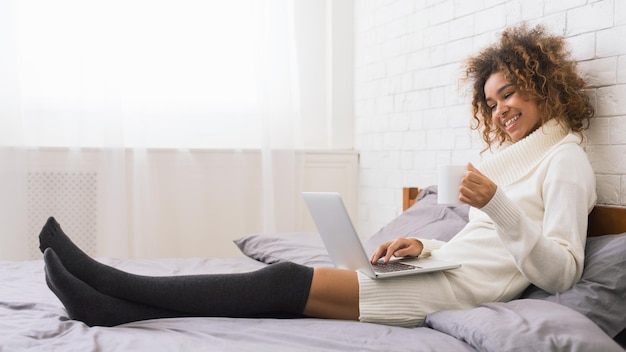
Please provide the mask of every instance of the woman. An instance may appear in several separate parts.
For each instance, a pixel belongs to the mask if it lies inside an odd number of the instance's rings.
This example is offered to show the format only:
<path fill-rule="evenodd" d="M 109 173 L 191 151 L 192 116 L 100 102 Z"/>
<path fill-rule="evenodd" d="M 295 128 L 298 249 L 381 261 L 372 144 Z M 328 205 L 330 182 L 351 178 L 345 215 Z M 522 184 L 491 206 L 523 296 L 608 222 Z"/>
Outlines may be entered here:
<path fill-rule="evenodd" d="M 565 50 L 563 38 L 547 34 L 542 27 L 531 29 L 521 26 L 505 30 L 499 42 L 468 61 L 466 78 L 473 82 L 473 128 L 481 130 L 488 149 L 497 146 L 500 150 L 477 168 L 469 164 L 461 185 L 459 199 L 471 206 L 469 224 L 447 243 L 411 238 L 401 238 L 382 244 L 371 257 L 372 262 L 396 256 L 428 256 L 464 262 L 461 268 L 443 272 L 381 280 L 372 280 L 356 272 L 331 268 L 311 268 L 291 263 L 274 264 L 255 272 L 238 274 L 150 277 L 130 274 L 104 265 L 87 256 L 66 236 L 54 219 L 50 218 L 40 233 L 40 247 L 44 254 L 47 284 L 65 306 L 70 317 L 91 325 L 111 326 L 133 321 L 166 317 L 211 316 L 251 317 L 256 316 L 302 316 L 356 320 L 400 326 L 417 326 L 429 313 L 443 309 L 471 308 L 486 302 L 507 301 L 515 298 L 531 283 L 549 292 L 561 292 L 570 288 L 582 275 L 588 213 L 596 202 L 594 173 L 579 143 L 594 111 L 582 91 L 584 83 L 576 72 L 576 65 Z"/>

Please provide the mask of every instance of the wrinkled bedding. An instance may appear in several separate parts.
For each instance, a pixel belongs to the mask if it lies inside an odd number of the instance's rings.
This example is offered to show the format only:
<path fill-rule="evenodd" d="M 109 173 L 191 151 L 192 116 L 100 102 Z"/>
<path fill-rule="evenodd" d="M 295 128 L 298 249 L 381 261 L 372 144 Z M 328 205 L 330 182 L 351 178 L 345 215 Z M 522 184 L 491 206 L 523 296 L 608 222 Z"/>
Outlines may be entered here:
<path fill-rule="evenodd" d="M 20 262 L 0 261 L 0 351 L 256 351 L 498 351 L 624 351 L 612 338 L 626 345 L 626 233 L 587 239 L 584 276 L 573 288 L 560 294 L 552 295 L 532 286 L 516 301 L 485 304 L 473 309 L 440 311 L 427 316 L 425 326 L 412 328 L 392 327 L 358 322 L 317 319 L 264 319 L 196 318 L 163 319 L 130 323 L 112 328 L 98 327 L 89 328 L 81 322 L 69 320 L 62 305 L 45 284 L 42 260 Z M 284 233 L 280 234 L 251 234 L 234 241 L 245 256 L 225 259 L 194 258 L 190 259 L 126 260 L 100 259 L 105 263 L 133 273 L 149 275 L 172 275 L 245 272 L 283 261 L 289 261 L 311 266 L 331 266 L 330 260 L 317 233 Z M 467 208 L 437 205 L 435 187 L 429 187 L 421 194 L 416 204 L 363 243 L 369 251 L 380 243 L 399 236 L 411 236 L 448 241 L 467 221 Z"/>
<path fill-rule="evenodd" d="M 360 351 L 483 351 L 526 350 L 524 346 L 543 351 L 622 351 L 620 347 L 591 321 L 576 311 L 552 302 L 529 299 L 505 303 L 495 303 L 474 309 L 436 312 L 427 318 L 427 327 L 403 328 L 364 323 L 307 318 L 299 319 L 176 318 L 136 322 L 114 327 L 88 327 L 81 322 L 69 320 L 62 305 L 45 285 L 42 260 L 20 262 L 0 261 L 0 351 L 191 351 L 200 350 L 223 351 Z M 222 259 L 196 259 L 124 260 L 100 259 L 105 263 L 135 273 L 151 275 L 175 275 L 211 273 L 245 272 L 268 265 L 246 257 Z M 512 328 L 520 328 L 523 333 L 511 334 Z"/>
<path fill-rule="evenodd" d="M 0 351 L 191 351 L 200 350 L 223 351 L 345 351 L 349 350 L 372 351 L 393 350 L 416 351 L 439 351 L 443 350 L 474 351 L 472 347 L 455 338 L 432 329 L 422 328 L 409 329 L 346 321 L 335 321 L 319 319 L 264 319 L 196 318 L 164 319 L 131 323 L 112 328 L 98 327 L 89 328 L 81 322 L 69 320 L 60 302 L 45 285 L 42 261 L 11 262 L 0 260 Z M 106 263 L 131 272 L 152 275 L 179 275 L 186 274 L 240 272 L 253 270 L 266 265 L 245 257 L 224 259 L 101 260 Z"/>

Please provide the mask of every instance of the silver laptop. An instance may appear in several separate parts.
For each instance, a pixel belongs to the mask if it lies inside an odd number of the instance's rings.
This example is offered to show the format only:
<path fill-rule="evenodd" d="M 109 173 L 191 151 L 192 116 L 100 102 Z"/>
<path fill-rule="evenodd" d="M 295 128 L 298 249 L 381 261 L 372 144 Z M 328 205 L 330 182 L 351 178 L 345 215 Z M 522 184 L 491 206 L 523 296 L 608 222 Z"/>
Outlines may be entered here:
<path fill-rule="evenodd" d="M 372 278 L 384 278 L 425 273 L 452 269 L 460 267 L 459 263 L 444 262 L 430 258 L 419 258 L 401 259 L 385 264 L 381 263 L 372 265 L 356 232 L 339 193 L 329 192 L 304 192 L 302 195 L 330 257 L 336 267 L 346 269 L 358 271 Z"/>

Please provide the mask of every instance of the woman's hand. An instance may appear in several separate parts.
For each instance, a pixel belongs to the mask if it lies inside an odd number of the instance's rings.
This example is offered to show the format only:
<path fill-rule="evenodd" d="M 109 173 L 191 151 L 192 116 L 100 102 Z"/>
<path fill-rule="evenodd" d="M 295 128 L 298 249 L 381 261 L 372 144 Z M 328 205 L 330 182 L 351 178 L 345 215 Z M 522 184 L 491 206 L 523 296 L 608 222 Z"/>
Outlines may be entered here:
<path fill-rule="evenodd" d="M 459 191 L 460 193 L 459 200 L 476 208 L 481 208 L 487 204 L 492 199 L 495 194 L 497 189 L 497 185 L 475 168 L 472 163 L 468 163 L 466 175 L 463 177 Z"/>
<path fill-rule="evenodd" d="M 371 258 L 371 263 L 376 264 L 381 257 L 385 256 L 384 263 L 388 263 L 392 256 L 401 257 L 417 257 L 422 252 L 423 248 L 422 242 L 414 238 L 396 238 L 398 239 L 381 244 L 374 253 Z"/>

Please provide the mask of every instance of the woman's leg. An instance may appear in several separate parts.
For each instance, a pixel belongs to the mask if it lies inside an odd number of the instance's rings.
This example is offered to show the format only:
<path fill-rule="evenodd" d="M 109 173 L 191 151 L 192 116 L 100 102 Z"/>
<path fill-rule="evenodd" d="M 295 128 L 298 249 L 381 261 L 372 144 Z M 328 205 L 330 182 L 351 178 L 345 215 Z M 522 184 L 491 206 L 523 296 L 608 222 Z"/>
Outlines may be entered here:
<path fill-rule="evenodd" d="M 315 268 L 311 285 L 309 296 L 303 312 L 306 316 L 325 318 L 351 320 L 358 320 L 359 316 L 359 285 L 357 273 L 353 271 L 343 270 L 331 268 Z"/>
<path fill-rule="evenodd" d="M 163 277 L 138 275 L 122 271 L 99 262 L 90 257 L 77 247 L 61 229 L 58 223 L 51 217 L 40 233 L 40 247 L 43 251 L 49 248 L 54 251 L 67 271 L 75 277 L 103 294 L 125 300 L 185 313 L 209 316 L 246 316 L 278 312 L 301 314 L 306 303 L 313 274 L 312 268 L 292 263 L 281 263 L 270 265 L 255 272 L 231 274 L 189 275 Z"/>
<path fill-rule="evenodd" d="M 89 281 L 82 279 L 64 266 L 69 273 L 90 287 L 105 295 L 127 301 L 183 313 L 185 315 L 235 317 L 265 316 L 274 313 L 302 314 L 308 299 L 313 273 L 313 268 L 291 263 L 277 263 L 252 272 L 231 274 L 216 274 L 169 276 L 149 276 L 130 274 L 104 265 L 97 270 L 93 271 Z M 44 258 L 55 251 L 49 248 L 44 251 Z M 59 262 L 64 264 L 62 257 Z"/>
<path fill-rule="evenodd" d="M 191 275 L 183 276 L 155 277 L 131 274 L 111 267 L 98 262 L 84 253 L 67 237 L 58 224 L 51 217 L 44 227 L 40 236 L 40 249 L 47 251 L 53 251 L 57 254 L 65 270 L 74 277 L 96 291 L 110 297 L 175 312 L 180 312 L 182 316 L 284 316 L 278 313 L 304 314 L 317 317 L 347 319 L 358 319 L 358 280 L 355 272 L 326 268 L 314 269 L 292 263 L 283 263 L 275 264 L 254 272 L 237 274 Z M 63 295 L 63 285 L 57 285 L 56 295 Z"/>
<path fill-rule="evenodd" d="M 63 265 L 52 249 L 47 249 L 44 253 L 44 259 L 46 266 L 46 283 L 64 305 L 71 319 L 82 321 L 90 326 L 113 326 L 136 321 L 163 318 L 213 316 L 197 312 L 187 313 L 170 310 L 121 299 L 103 294 L 72 275 Z M 315 271 L 310 297 L 304 310 L 304 314 L 313 317 L 356 320 L 358 316 L 358 285 L 356 294 L 352 291 L 354 274 L 353 272 L 323 268 Z M 251 316 L 276 317 L 287 317 L 280 312 L 265 312 L 267 313 Z M 297 317 L 298 313 L 290 316 Z"/>
<path fill-rule="evenodd" d="M 113 326 L 136 321 L 162 318 L 185 317 L 191 315 L 123 300 L 102 294 L 77 278 L 67 271 L 52 249 L 48 249 L 44 254 L 46 282 L 51 291 L 56 295 L 63 304 L 70 318 L 81 321 L 90 326 Z"/>

